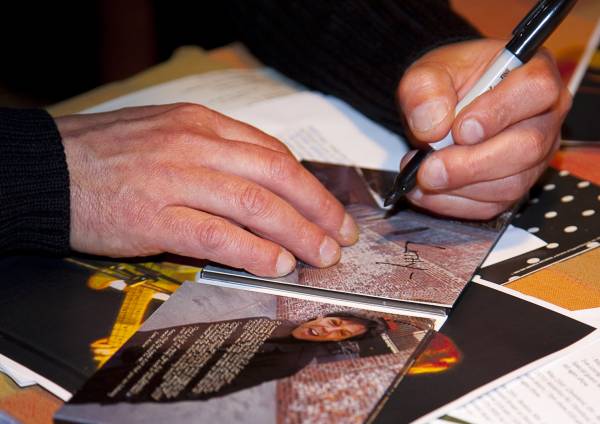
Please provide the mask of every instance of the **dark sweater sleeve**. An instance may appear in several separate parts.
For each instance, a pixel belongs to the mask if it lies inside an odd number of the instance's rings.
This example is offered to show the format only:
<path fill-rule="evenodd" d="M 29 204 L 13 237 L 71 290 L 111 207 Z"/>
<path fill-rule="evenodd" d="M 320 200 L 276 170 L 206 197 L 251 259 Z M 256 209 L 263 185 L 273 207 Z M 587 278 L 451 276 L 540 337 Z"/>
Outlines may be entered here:
<path fill-rule="evenodd" d="M 60 135 L 53 120 L 45 110 L 23 110 L 0 108 L 0 253 L 28 250 L 42 251 L 61 254 L 69 250 L 69 178 L 66 160 Z"/>
<path fill-rule="evenodd" d="M 238 37 L 261 61 L 313 89 L 340 97 L 366 115 L 395 132 L 402 132 L 402 127 L 395 100 L 396 87 L 405 69 L 416 59 L 429 50 L 445 44 L 479 37 L 477 31 L 452 11 L 447 1 L 435 0 L 351 0 L 343 1 L 321 0 L 236 0 L 231 15 L 237 26 Z"/>

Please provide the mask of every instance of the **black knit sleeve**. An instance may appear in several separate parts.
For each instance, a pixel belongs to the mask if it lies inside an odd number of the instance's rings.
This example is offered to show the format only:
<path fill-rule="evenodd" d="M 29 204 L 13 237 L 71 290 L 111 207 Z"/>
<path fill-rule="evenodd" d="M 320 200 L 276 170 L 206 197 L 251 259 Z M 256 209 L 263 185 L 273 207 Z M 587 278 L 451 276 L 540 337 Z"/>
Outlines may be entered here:
<path fill-rule="evenodd" d="M 444 44 L 478 37 L 476 30 L 452 11 L 447 1 L 435 0 L 351 0 L 343 1 L 321 0 L 236 0 L 230 16 L 237 25 L 238 36 L 262 62 L 313 89 L 340 97 L 371 118 L 395 132 L 401 132 L 402 128 L 395 101 L 395 90 L 403 72 L 414 60 L 429 50 Z"/>
<path fill-rule="evenodd" d="M 55 253 L 65 253 L 69 247 L 69 178 L 64 150 L 61 141 L 61 137 L 53 120 L 45 110 L 23 110 L 0 108 L 0 253 L 27 250 L 34 250 Z"/>

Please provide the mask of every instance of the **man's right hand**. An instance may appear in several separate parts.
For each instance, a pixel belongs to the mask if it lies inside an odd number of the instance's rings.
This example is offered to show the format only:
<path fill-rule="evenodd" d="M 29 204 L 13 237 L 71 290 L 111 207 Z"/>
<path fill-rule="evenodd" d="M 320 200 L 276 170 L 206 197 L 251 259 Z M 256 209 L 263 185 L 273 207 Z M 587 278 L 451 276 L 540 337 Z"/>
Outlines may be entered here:
<path fill-rule="evenodd" d="M 295 265 L 295 256 L 314 266 L 323 267 L 335 264 L 340 259 L 340 246 L 353 244 L 359 235 L 356 224 L 343 207 L 310 173 L 303 168 L 281 142 L 255 128 L 198 105 L 174 104 L 123 109 L 105 113 L 59 117 L 56 121 L 63 140 L 70 177 L 71 209 L 70 242 L 73 249 L 84 252 L 112 256 L 143 256 L 166 252 L 215 261 L 264 276 L 280 276 L 291 272 Z"/>

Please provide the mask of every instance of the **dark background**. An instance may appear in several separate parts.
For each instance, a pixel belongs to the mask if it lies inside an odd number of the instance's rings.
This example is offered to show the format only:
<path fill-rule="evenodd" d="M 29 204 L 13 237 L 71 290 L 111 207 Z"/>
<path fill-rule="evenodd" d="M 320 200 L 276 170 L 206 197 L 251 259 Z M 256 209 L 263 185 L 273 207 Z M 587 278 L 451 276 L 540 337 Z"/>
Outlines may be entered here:
<path fill-rule="evenodd" d="M 178 46 L 192 44 L 208 49 L 222 46 L 236 39 L 231 27 L 226 25 L 228 12 L 225 2 L 200 2 L 136 0 L 89 0 L 82 2 L 39 2 L 21 1 L 3 5 L 0 15 L 1 64 L 0 69 L 0 106 L 24 107 L 47 106 L 112 81 L 128 77 L 154 64 L 167 59 Z"/>

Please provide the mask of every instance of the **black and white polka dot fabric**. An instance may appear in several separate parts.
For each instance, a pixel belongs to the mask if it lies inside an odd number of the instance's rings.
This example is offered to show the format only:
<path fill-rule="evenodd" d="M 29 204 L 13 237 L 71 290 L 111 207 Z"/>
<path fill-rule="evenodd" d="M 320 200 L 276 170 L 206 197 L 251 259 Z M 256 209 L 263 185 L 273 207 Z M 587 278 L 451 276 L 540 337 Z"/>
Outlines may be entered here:
<path fill-rule="evenodd" d="M 506 283 L 557 262 L 594 248 L 600 246 L 600 187 L 571 175 L 567 172 L 549 168 L 532 189 L 529 199 L 515 216 L 512 225 L 522 228 L 537 236 L 546 242 L 546 246 L 521 255 L 478 270 L 477 274 L 486 280 L 498 283 Z"/>

